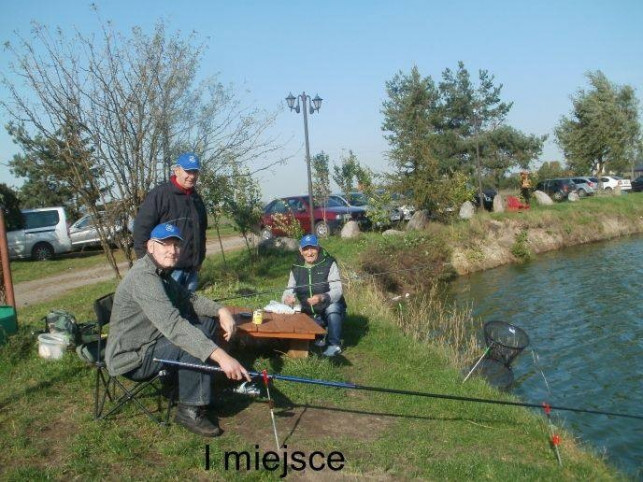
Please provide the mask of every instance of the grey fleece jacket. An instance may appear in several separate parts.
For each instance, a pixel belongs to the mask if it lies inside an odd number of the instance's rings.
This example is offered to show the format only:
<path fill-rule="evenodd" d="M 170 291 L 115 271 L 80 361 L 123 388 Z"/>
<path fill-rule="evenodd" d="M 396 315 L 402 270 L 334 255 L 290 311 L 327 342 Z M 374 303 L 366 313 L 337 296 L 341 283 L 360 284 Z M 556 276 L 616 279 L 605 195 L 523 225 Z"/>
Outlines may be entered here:
<path fill-rule="evenodd" d="M 168 275 L 159 270 L 150 256 L 147 255 L 135 262 L 118 286 L 115 294 L 105 355 L 106 364 L 111 375 L 121 375 L 141 366 L 146 350 L 160 338 L 165 337 L 174 344 L 194 356 L 205 362 L 218 346 L 200 330 L 191 324 L 189 320 L 198 320 L 198 316 L 217 316 L 221 305 L 209 299 L 187 291 Z"/>

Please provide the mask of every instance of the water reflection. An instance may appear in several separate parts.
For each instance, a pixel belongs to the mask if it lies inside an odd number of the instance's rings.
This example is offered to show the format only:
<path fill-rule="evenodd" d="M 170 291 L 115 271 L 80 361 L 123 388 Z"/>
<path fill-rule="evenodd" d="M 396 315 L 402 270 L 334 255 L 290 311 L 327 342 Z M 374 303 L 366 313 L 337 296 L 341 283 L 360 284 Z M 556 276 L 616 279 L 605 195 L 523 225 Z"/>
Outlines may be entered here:
<path fill-rule="evenodd" d="M 527 265 L 503 267 L 459 279 L 452 284 L 450 294 L 458 304 L 473 303 L 474 316 L 483 322 L 493 319 L 502 319 L 523 328 L 530 337 L 530 346 L 512 365 L 517 382 L 514 392 L 525 400 L 536 403 L 546 401 L 555 405 L 643 415 L 643 320 L 641 316 L 643 265 L 643 236 L 638 236 L 570 249 L 539 256 L 537 260 Z M 612 462 L 635 477 L 643 475 L 643 421 L 598 415 L 552 412 L 553 421 L 570 429 L 600 452 L 605 451 Z"/>

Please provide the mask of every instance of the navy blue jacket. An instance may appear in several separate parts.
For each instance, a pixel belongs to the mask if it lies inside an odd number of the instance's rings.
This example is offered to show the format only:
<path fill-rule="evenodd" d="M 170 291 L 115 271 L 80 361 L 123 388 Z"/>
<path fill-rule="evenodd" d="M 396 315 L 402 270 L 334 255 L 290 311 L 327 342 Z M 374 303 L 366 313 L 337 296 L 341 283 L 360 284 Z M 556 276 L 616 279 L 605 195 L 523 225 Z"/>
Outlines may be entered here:
<path fill-rule="evenodd" d="M 158 224 L 168 222 L 177 226 L 181 231 L 183 238 L 183 246 L 180 258 L 174 269 L 193 269 L 200 267 L 205 257 L 206 245 L 207 213 L 204 202 L 198 193 L 193 189 L 190 195 L 169 181 L 157 186 L 148 193 L 138 212 L 134 225 L 134 248 L 138 258 L 142 258 L 147 252 L 146 245 L 152 230 Z"/>

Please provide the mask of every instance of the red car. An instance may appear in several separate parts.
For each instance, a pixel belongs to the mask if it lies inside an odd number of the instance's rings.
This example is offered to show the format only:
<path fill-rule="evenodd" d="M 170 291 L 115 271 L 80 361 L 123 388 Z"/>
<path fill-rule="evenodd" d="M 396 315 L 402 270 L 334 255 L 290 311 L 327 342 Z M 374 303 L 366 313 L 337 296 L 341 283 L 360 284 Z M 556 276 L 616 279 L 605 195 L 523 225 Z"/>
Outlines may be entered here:
<path fill-rule="evenodd" d="M 308 196 L 301 195 L 282 198 L 274 200 L 265 207 L 260 222 L 261 236 L 264 240 L 276 236 L 283 236 L 287 234 L 284 230 L 279 227 L 280 222 L 275 222 L 275 218 L 281 217 L 287 222 L 293 219 L 300 224 L 303 233 L 309 233 L 311 229 Z M 362 226 L 368 224 L 365 208 L 346 206 L 331 198 L 327 202 L 321 205 L 316 202 L 313 210 L 314 222 L 314 233 L 319 237 L 325 237 L 340 230 L 347 221 L 354 220 Z"/>

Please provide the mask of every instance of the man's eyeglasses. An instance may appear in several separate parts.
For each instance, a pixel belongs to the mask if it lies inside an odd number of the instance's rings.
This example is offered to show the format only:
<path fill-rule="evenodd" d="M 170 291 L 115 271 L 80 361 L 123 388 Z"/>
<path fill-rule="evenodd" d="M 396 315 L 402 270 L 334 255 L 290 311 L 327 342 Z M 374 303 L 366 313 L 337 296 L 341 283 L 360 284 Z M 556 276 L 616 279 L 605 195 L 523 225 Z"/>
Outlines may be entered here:
<path fill-rule="evenodd" d="M 173 242 L 165 242 L 161 240 L 157 239 L 152 239 L 152 241 L 165 247 L 172 245 L 178 248 L 180 248 L 182 246 L 182 242 L 178 240 L 174 240 Z"/>

